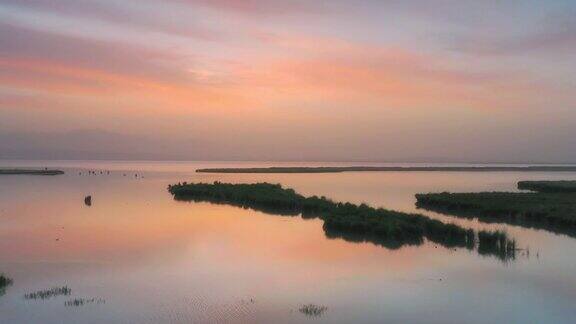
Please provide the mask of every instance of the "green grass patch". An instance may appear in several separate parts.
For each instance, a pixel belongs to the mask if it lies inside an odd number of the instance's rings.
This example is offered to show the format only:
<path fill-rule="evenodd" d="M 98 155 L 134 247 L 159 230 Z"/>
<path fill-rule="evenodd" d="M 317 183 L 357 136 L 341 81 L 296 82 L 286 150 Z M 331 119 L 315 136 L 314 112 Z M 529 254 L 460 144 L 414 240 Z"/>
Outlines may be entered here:
<path fill-rule="evenodd" d="M 13 284 L 13 280 L 9 278 L 3 274 L 0 274 L 0 296 L 2 296 L 5 294 L 7 287 L 11 286 Z"/>
<path fill-rule="evenodd" d="M 563 180 L 561 181 L 521 181 L 517 183 L 518 189 L 546 193 L 576 193 L 576 180 Z"/>
<path fill-rule="evenodd" d="M 323 196 L 304 197 L 291 189 L 284 188 L 278 184 L 263 183 L 249 184 L 233 184 L 214 182 L 213 184 L 201 183 L 183 183 L 169 186 L 168 190 L 172 193 L 176 200 L 193 201 L 204 201 L 232 205 L 264 212 L 271 214 L 290 215 L 300 215 L 304 218 L 318 218 L 324 221 L 323 227 L 328 238 L 340 238 L 354 242 L 369 242 L 393 249 L 399 248 L 405 245 L 420 245 L 426 239 L 447 247 L 460 247 L 472 249 L 477 245 L 476 233 L 472 230 L 463 228 L 454 224 L 446 224 L 419 214 L 411 214 L 379 208 L 374 208 L 364 204 L 357 205 L 349 203 L 335 202 Z M 500 256 L 499 247 L 495 245 L 493 255 Z M 509 255 L 501 259 L 509 259 L 513 258 L 514 251 L 510 251 Z"/>
<path fill-rule="evenodd" d="M 49 299 L 54 297 L 63 296 L 70 296 L 72 292 L 71 289 L 66 286 L 61 286 L 63 287 L 55 287 L 48 289 L 33 292 L 25 294 L 24 298 L 28 300 L 42 300 Z"/>
<path fill-rule="evenodd" d="M 576 193 L 558 193 L 538 192 L 534 193 L 500 192 L 458 193 L 438 193 L 416 194 L 417 207 L 461 217 L 475 218 L 488 223 L 506 223 L 531 228 L 544 229 L 552 232 L 576 236 Z"/>

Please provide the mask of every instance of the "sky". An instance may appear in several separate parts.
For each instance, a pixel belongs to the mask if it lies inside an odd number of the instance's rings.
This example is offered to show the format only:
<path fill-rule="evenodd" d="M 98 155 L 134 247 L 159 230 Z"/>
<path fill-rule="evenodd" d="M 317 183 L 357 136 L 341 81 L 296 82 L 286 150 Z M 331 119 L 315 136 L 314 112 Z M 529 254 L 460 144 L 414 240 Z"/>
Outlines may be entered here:
<path fill-rule="evenodd" d="M 576 163 L 576 1 L 572 0 L 333 0 L 329 1 L 221 0 L 0 0 L 0 159 L 104 159 L 443 162 Z"/>

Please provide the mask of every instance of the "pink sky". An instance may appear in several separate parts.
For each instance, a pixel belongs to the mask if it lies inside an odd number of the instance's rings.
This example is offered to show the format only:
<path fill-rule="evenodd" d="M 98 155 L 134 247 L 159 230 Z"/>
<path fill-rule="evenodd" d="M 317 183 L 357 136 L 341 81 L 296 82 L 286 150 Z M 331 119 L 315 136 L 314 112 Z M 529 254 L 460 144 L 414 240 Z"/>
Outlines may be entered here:
<path fill-rule="evenodd" d="M 0 3 L 0 158 L 107 158 L 326 160 L 349 161 L 576 162 L 576 100 L 572 92 L 576 83 L 576 5 L 567 1 L 435 1 L 432 7 L 428 1 L 357 1 L 195 0 L 89 1 L 7 0 Z"/>

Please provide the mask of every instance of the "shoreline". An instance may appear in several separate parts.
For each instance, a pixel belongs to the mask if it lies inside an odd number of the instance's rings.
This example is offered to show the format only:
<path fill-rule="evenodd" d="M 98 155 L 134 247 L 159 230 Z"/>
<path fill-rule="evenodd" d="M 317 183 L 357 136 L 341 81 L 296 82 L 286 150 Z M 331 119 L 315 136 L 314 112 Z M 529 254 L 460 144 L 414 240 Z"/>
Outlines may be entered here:
<path fill-rule="evenodd" d="M 358 166 L 350 167 L 276 167 L 254 168 L 209 168 L 197 169 L 196 172 L 201 173 L 330 173 L 353 172 L 576 172 L 576 166 L 521 166 L 523 167 L 508 166 L 464 167 L 436 167 L 432 166 L 426 167 L 399 167 L 392 166 L 380 167 Z"/>

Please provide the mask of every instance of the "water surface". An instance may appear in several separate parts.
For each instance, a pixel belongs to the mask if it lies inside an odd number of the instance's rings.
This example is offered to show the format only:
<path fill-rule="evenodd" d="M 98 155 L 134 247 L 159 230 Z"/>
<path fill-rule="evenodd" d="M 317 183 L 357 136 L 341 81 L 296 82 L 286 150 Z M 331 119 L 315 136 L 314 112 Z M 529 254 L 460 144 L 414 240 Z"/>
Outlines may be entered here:
<path fill-rule="evenodd" d="M 60 176 L 0 176 L 0 271 L 14 280 L 0 299 L 0 323 L 210 323 L 214 322 L 267 323 L 463 323 L 509 322 L 516 323 L 570 323 L 576 316 L 576 240 L 563 235 L 502 224 L 486 224 L 415 209 L 414 194 L 420 192 L 453 191 L 514 190 L 517 180 L 576 179 L 576 172 L 486 172 L 389 172 L 316 174 L 196 174 L 194 169 L 209 167 L 263 167 L 272 163 L 94 162 L 86 161 L 1 161 L 0 166 L 42 166 L 63 168 L 67 174 Z M 524 248 L 513 261 L 505 262 L 464 249 L 448 249 L 432 243 L 392 250 L 368 243 L 355 243 L 326 238 L 320 220 L 304 220 L 299 217 L 276 216 L 230 206 L 174 201 L 165 188 L 172 182 L 215 181 L 228 182 L 269 182 L 280 183 L 304 195 L 324 195 L 338 201 L 361 202 L 409 212 L 416 212 L 474 229 L 503 229 Z M 61 286 L 69 287 L 72 294 L 44 299 L 25 299 L 26 294 Z M 307 304 L 323 305 L 328 309 L 317 317 L 304 314 L 298 310 Z M 93 195 L 92 207 L 84 205 L 85 195 Z M 95 300 L 75 306 L 74 299 Z M 97 170 L 98 175 L 87 175 L 86 170 Z"/>

